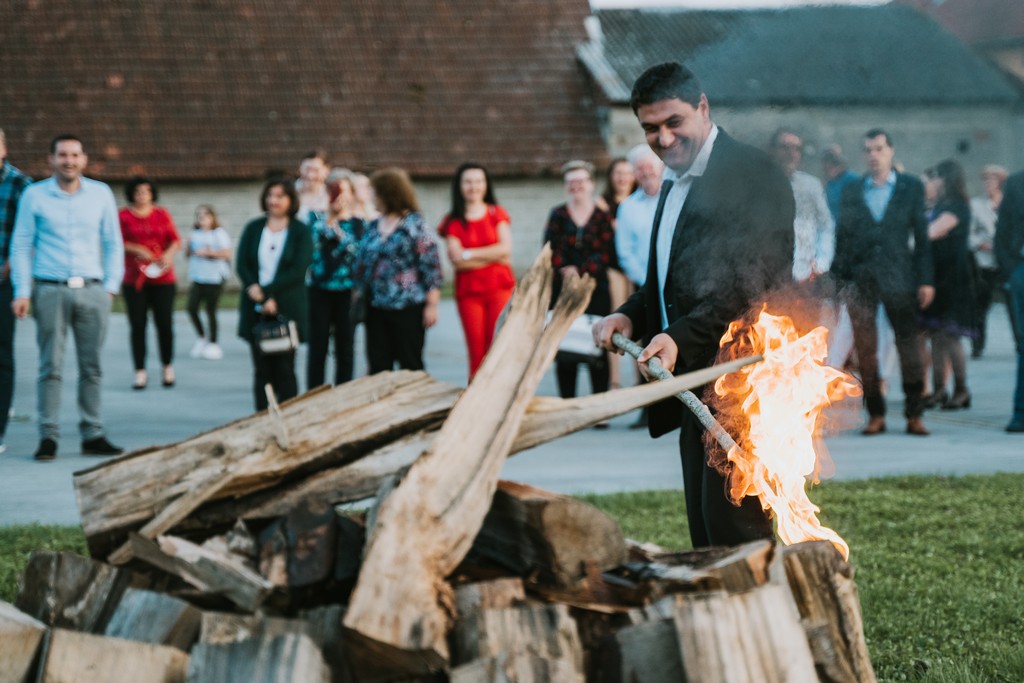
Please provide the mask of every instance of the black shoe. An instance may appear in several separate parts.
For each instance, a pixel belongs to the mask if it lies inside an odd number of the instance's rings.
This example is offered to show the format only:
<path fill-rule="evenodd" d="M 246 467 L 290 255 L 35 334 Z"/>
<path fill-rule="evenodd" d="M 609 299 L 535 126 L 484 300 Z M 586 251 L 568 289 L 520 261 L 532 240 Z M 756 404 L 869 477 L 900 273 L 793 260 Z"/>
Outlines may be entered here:
<path fill-rule="evenodd" d="M 965 390 L 966 391 L 958 391 L 954 392 L 953 396 L 942 404 L 942 410 L 953 410 L 970 408 L 971 404 L 971 394 Z"/>
<path fill-rule="evenodd" d="M 1004 430 L 1011 433 L 1024 433 L 1024 415 L 1014 417 Z"/>
<path fill-rule="evenodd" d="M 110 456 L 121 455 L 125 450 L 112 444 L 103 436 L 83 441 L 81 445 L 83 455 Z"/>
<path fill-rule="evenodd" d="M 57 447 L 57 443 L 54 439 L 48 438 L 43 438 L 40 442 L 37 450 L 34 455 L 34 459 L 38 461 L 51 461 L 56 459 Z"/>
<path fill-rule="evenodd" d="M 950 399 L 945 390 L 926 395 L 922 398 L 922 404 L 925 409 L 933 409 L 946 403 Z"/>

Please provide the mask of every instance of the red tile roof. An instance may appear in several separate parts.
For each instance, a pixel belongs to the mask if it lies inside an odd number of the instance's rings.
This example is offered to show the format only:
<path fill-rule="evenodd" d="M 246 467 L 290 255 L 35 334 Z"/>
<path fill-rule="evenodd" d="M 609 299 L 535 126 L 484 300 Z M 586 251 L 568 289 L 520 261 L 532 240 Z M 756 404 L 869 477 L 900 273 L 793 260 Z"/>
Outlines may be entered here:
<path fill-rule="evenodd" d="M 982 45 L 1001 42 L 1024 41 L 1024 8 L 1020 0 L 895 0 L 901 3 L 913 6 L 927 13 L 966 43 L 972 45 Z"/>
<path fill-rule="evenodd" d="M 20 0 L 0 3 L 3 49 L 0 72 L 0 126 L 6 130 L 12 161 L 39 177 L 49 140 L 57 132 L 73 131 L 85 140 L 93 174 L 115 180 L 143 171 L 159 179 L 234 179 L 262 177 L 268 168 L 294 169 L 302 153 L 317 146 L 327 149 L 333 164 L 363 169 L 399 164 L 419 176 L 444 176 L 465 159 L 481 160 L 498 175 L 533 175 L 554 172 L 569 158 L 607 159 L 597 114 L 573 48 L 585 38 L 583 20 L 589 13 L 588 0 L 521 0 L 494 3 L 466 0 L 113 0 Z"/>

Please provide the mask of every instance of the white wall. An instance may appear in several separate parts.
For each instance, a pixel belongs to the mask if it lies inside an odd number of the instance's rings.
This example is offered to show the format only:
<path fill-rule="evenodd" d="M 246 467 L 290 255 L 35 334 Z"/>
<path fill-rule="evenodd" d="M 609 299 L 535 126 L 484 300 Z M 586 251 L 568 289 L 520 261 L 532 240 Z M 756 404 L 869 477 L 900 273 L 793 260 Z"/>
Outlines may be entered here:
<path fill-rule="evenodd" d="M 236 240 L 245 224 L 260 214 L 259 199 L 262 183 L 253 181 L 197 183 L 161 183 L 159 187 L 159 203 L 171 212 L 183 239 L 187 239 L 193 223 L 195 208 L 200 204 L 212 204 L 216 210 L 223 224 Z M 499 179 L 494 180 L 497 199 L 509 212 L 512 218 L 513 244 L 513 265 L 518 274 L 525 271 L 533 261 L 540 249 L 543 230 L 550 209 L 564 200 L 563 185 L 560 178 L 548 179 Z M 448 211 L 450 204 L 450 186 L 447 180 L 417 180 L 415 185 L 425 218 L 432 231 Z M 176 266 L 182 288 L 187 282 L 186 259 L 180 255 Z M 115 184 L 114 189 L 119 205 L 123 205 L 123 186 Z M 451 277 L 450 266 L 442 249 L 442 263 L 446 271 L 446 279 Z"/>

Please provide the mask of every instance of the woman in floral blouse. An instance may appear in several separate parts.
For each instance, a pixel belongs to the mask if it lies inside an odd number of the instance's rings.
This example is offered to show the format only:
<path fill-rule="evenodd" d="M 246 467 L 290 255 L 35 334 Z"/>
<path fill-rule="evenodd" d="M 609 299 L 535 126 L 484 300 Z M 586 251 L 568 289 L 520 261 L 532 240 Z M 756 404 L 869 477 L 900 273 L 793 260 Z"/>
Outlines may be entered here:
<path fill-rule="evenodd" d="M 437 246 L 427 231 L 410 178 L 403 169 L 388 168 L 375 172 L 371 178 L 375 205 L 382 215 L 369 225 L 357 259 L 356 273 L 366 295 L 366 338 L 368 365 L 371 374 L 394 369 L 396 361 L 401 369 L 424 369 L 422 353 L 425 339 L 425 330 L 436 323 L 442 278 Z"/>
<path fill-rule="evenodd" d="M 353 283 L 352 270 L 356 258 L 358 243 L 364 233 L 365 225 L 361 219 L 354 216 L 355 194 L 351 176 L 341 176 L 327 186 L 329 205 L 327 214 L 312 212 L 313 258 L 306 279 L 309 303 L 309 347 L 307 359 L 307 388 L 311 389 L 324 384 L 326 360 L 329 342 L 333 335 L 335 368 L 334 383 L 339 384 L 350 381 L 353 375 L 353 347 L 354 325 L 350 317 Z"/>
<path fill-rule="evenodd" d="M 593 168 L 591 164 L 581 161 L 571 161 L 563 166 L 562 170 L 569 201 L 554 208 L 550 214 L 543 239 L 551 244 L 554 274 L 553 299 L 557 298 L 564 277 L 572 273 L 589 276 L 595 280 L 596 286 L 586 313 L 603 316 L 611 313 L 608 270 L 617 266 L 614 244 L 614 232 L 611 215 L 596 205 L 594 195 Z M 575 397 L 578 362 L 557 361 L 556 369 L 560 395 L 564 398 Z M 607 391 L 609 384 L 609 368 L 606 354 L 588 364 L 593 394 Z"/>

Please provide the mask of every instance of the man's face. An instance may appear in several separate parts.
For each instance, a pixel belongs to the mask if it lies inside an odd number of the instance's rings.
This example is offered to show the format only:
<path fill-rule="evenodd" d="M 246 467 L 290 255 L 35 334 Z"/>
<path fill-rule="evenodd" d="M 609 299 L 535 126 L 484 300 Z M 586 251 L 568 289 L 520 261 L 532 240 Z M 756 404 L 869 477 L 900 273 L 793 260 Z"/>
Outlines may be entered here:
<path fill-rule="evenodd" d="M 665 164 L 678 173 L 683 173 L 690 168 L 711 129 L 709 107 L 706 96 L 702 95 L 697 108 L 676 98 L 659 101 L 638 107 L 637 116 L 649 145 Z"/>
<path fill-rule="evenodd" d="M 647 196 L 655 196 L 660 190 L 662 174 L 664 166 L 659 158 L 653 155 L 647 155 L 636 161 L 634 168 L 637 181 Z"/>
<path fill-rule="evenodd" d="M 886 174 L 892 169 L 892 160 L 894 156 L 894 149 L 887 143 L 885 135 L 880 135 L 875 137 L 865 139 L 863 148 L 868 169 L 872 175 L 877 175 Z"/>
<path fill-rule="evenodd" d="M 0 162 L 2 162 L 6 159 L 7 155 L 7 149 L 4 140 L 0 138 Z"/>
<path fill-rule="evenodd" d="M 782 133 L 775 141 L 772 147 L 772 153 L 777 162 L 789 177 L 798 169 L 802 158 L 803 145 L 801 139 L 793 133 Z"/>
<path fill-rule="evenodd" d="M 79 179 L 84 171 L 88 160 L 80 142 L 75 140 L 62 140 L 57 143 L 55 152 L 48 157 L 49 164 L 56 175 L 64 182 L 70 183 Z"/>

